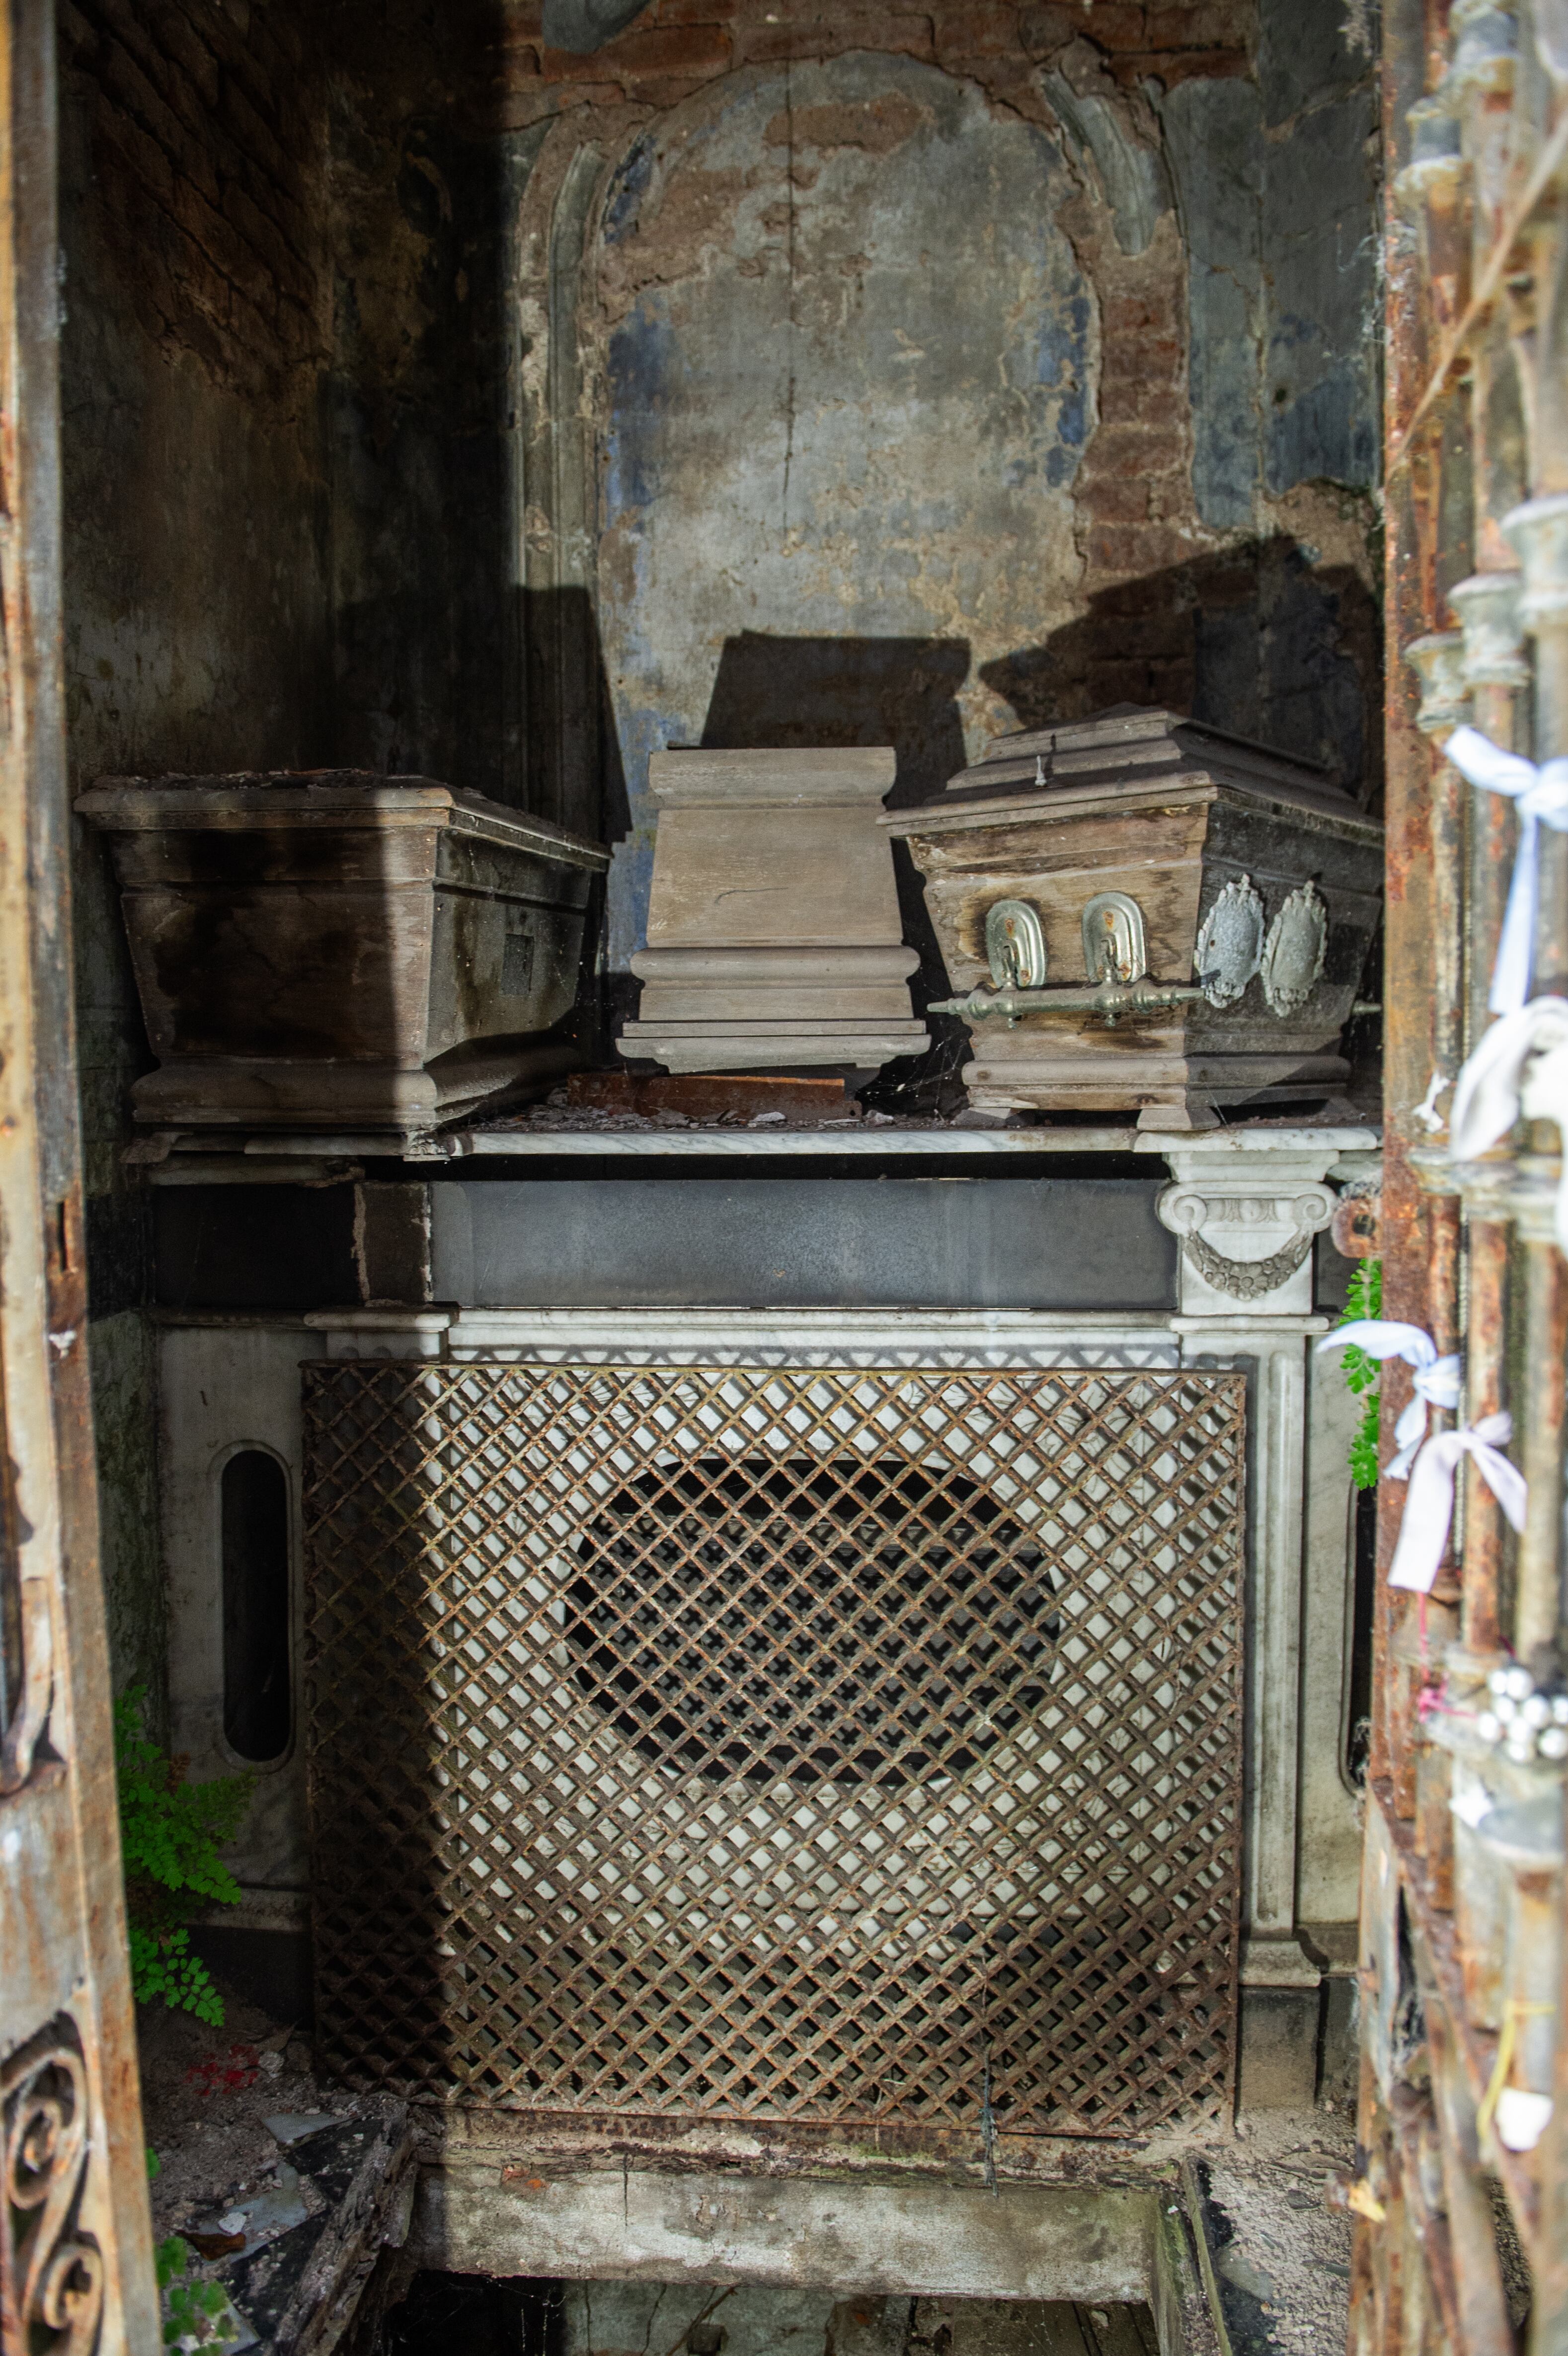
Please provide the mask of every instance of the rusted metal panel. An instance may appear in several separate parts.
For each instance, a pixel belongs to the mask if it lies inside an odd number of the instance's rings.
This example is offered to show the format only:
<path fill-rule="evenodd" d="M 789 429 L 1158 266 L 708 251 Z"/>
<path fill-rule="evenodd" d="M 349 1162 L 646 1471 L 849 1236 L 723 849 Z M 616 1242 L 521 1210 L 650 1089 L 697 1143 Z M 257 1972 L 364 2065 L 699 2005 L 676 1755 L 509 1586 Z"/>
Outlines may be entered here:
<path fill-rule="evenodd" d="M 1455 1161 L 1442 1130 L 1454 1080 L 1493 1023 L 1491 975 L 1520 828 L 1503 798 L 1460 785 L 1441 747 L 1465 719 L 1503 749 L 1547 759 L 1568 748 L 1568 598 L 1554 498 L 1568 482 L 1568 417 L 1558 324 L 1568 142 L 1568 63 L 1553 13 L 1540 5 L 1511 16 L 1398 0 L 1384 15 L 1388 184 L 1388 775 L 1387 1162 L 1383 1191 L 1384 1308 L 1465 1355 L 1459 1419 L 1468 1427 L 1506 1409 L 1531 1495 L 1517 1547 L 1483 1482 L 1467 1473 L 1445 1571 L 1430 1599 L 1380 1594 L 1374 1771 L 1363 1891 L 1361 2171 L 1348 2195 L 1363 2218 L 1352 2288 L 1351 2346 L 1362 2351 L 1506 2356 L 1515 2341 L 1487 2177 L 1499 2180 L 1533 2279 L 1532 2351 L 1568 2347 L 1568 2078 L 1563 1987 L 1562 1764 L 1510 1709 L 1548 1708 L 1562 1685 L 1564 1275 L 1551 1212 L 1564 1141 L 1552 1126 L 1524 1124 L 1476 1162 Z M 1532 991 L 1560 992 L 1568 975 L 1568 862 L 1556 835 L 1542 862 Z M 1386 1573 L 1407 1493 L 1384 1482 L 1379 1564 Z M 1407 1395 L 1403 1379 L 1384 1387 L 1391 1410 Z M 1427 693 L 1413 712 L 1413 662 Z"/>
<path fill-rule="evenodd" d="M 307 1675 L 319 2038 L 348 2082 L 585 2117 L 686 2115 L 1108 2136 L 1219 2111 L 1232 2083 L 1239 1897 L 1243 1384 L 1236 1376 L 449 1365 L 358 1361 L 306 1368 Z"/>
<path fill-rule="evenodd" d="M 0 1418 L 7 1476 L 0 1542 L 5 1655 L 0 1687 L 0 2109 L 8 2199 L 0 2207 L 0 2319 L 5 2350 L 155 2351 L 162 2340 L 153 2276 L 116 1824 L 91 1450 L 71 1005 L 69 905 L 59 663 L 59 581 L 56 349 L 59 317 L 55 217 L 52 11 L 23 0 L 0 16 L 0 547 L 5 677 L 0 700 Z"/>

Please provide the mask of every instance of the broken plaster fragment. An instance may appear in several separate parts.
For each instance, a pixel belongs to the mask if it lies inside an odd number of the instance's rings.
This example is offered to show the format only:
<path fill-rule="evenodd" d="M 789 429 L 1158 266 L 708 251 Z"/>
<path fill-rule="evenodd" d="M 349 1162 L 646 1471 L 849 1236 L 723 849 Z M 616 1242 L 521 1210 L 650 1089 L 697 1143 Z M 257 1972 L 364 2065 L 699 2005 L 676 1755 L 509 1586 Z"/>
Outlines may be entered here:
<path fill-rule="evenodd" d="M 1216 2254 L 1214 2263 L 1216 2271 L 1236 2288 L 1262 2302 L 1273 2301 L 1276 2294 L 1272 2278 L 1252 2265 L 1232 2243 Z"/>
<path fill-rule="evenodd" d="M 267 2116 L 262 2122 L 277 2141 L 286 2147 L 331 2126 L 347 2123 L 340 2115 L 320 2112 L 279 2114 Z"/>

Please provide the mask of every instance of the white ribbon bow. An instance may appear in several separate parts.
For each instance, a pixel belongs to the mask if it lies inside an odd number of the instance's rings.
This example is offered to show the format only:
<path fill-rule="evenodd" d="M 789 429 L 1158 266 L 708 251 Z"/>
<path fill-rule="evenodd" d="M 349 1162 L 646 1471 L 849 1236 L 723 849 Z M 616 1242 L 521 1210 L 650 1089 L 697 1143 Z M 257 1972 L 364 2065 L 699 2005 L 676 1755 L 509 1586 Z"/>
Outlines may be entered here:
<path fill-rule="evenodd" d="M 1390 1586 L 1428 1593 L 1435 1581 L 1451 1526 L 1456 1470 L 1461 1459 L 1468 1453 L 1515 1531 L 1523 1531 L 1527 1490 L 1523 1477 L 1499 1450 L 1511 1438 L 1511 1418 L 1505 1412 L 1485 1418 L 1477 1425 L 1435 1435 L 1422 1446 L 1410 1476 L 1408 1498 L 1389 1576 Z"/>
<path fill-rule="evenodd" d="M 1508 1132 L 1520 1115 L 1548 1119 L 1557 1125 L 1568 1148 L 1568 999 L 1543 995 L 1493 1023 L 1464 1066 L 1456 1083 L 1449 1120 L 1451 1159 L 1458 1162 L 1480 1156 Z M 1555 1200 L 1554 1225 L 1558 1246 L 1568 1254 L 1568 1153 L 1564 1153 L 1564 1173 Z"/>
<path fill-rule="evenodd" d="M 1476 729 L 1463 725 L 1447 739 L 1445 756 L 1476 787 L 1515 799 L 1520 823 L 1510 887 L 1495 964 L 1488 1003 L 1494 1013 L 1511 1014 L 1526 1005 L 1533 965 L 1539 884 L 1540 826 L 1543 823 L 1559 831 L 1568 831 L 1568 759 L 1555 758 L 1539 767 L 1525 758 L 1499 749 Z"/>
<path fill-rule="evenodd" d="M 1428 1406 L 1451 1410 L 1458 1406 L 1462 1361 L 1456 1353 L 1439 1356 L 1430 1335 L 1412 1323 L 1381 1319 L 1352 1321 L 1341 1325 L 1317 1344 L 1318 1351 L 1349 1346 L 1357 1346 L 1379 1361 L 1397 1355 L 1413 1369 L 1413 1394 L 1394 1426 L 1398 1451 L 1384 1469 L 1387 1478 L 1404 1480 L 1426 1430 Z"/>

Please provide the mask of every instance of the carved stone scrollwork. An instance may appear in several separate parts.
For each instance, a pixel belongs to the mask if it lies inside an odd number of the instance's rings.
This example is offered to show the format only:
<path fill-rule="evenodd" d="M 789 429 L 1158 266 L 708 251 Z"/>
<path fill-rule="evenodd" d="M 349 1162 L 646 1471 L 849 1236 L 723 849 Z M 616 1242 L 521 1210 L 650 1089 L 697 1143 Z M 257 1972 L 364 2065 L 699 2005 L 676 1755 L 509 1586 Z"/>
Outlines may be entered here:
<path fill-rule="evenodd" d="M 95 2243 L 80 2230 L 80 2212 L 89 2156 L 89 2112 L 86 2073 L 79 2038 L 69 2014 L 62 2013 L 0 2067 L 0 2104 L 3 2107 L 5 2207 L 2 2229 L 6 2234 L 7 2349 L 14 2329 L 17 2346 L 34 2356 L 91 2356 L 97 2344 L 103 2300 L 103 2258 Z"/>
<path fill-rule="evenodd" d="M 1312 1246 L 1315 1230 L 1310 1227 L 1297 1230 L 1288 1244 L 1274 1254 L 1255 1261 L 1238 1261 L 1221 1254 L 1196 1233 L 1184 1238 L 1184 1247 L 1199 1273 L 1215 1289 L 1243 1301 L 1257 1300 L 1278 1288 L 1303 1264 Z"/>
<path fill-rule="evenodd" d="M 1315 1237 L 1332 1218 L 1339 1199 L 1328 1184 L 1317 1184 L 1284 1196 L 1263 1194 L 1226 1195 L 1187 1184 L 1168 1187 L 1160 1198 L 1157 1212 L 1163 1225 L 1179 1236 L 1189 1263 L 1208 1285 L 1235 1300 L 1259 1301 L 1287 1281 L 1306 1261 Z M 1206 1226 L 1280 1226 L 1288 1220 L 1293 1229 L 1286 1242 L 1262 1258 L 1239 1259 L 1221 1251 L 1200 1231 Z"/>

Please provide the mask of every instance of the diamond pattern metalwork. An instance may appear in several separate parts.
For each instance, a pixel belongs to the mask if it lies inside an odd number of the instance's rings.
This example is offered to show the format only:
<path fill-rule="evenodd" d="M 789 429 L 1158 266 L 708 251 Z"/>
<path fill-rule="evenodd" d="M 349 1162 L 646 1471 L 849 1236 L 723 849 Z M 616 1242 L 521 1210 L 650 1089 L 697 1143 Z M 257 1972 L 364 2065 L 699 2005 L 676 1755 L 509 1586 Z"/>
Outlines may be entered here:
<path fill-rule="evenodd" d="M 368 1361 L 305 1368 L 308 1697 L 319 2037 L 330 2066 L 351 2083 L 545 2111 L 975 2127 L 987 2085 L 999 2128 L 1116 2136 L 1218 2107 L 1232 2082 L 1239 1890 L 1243 1387 L 1227 1374 L 584 1366 Z"/>

